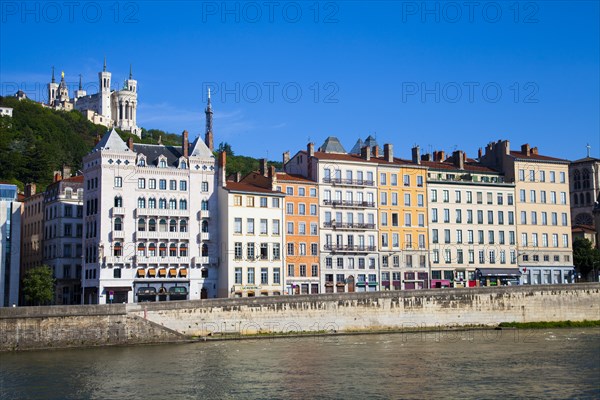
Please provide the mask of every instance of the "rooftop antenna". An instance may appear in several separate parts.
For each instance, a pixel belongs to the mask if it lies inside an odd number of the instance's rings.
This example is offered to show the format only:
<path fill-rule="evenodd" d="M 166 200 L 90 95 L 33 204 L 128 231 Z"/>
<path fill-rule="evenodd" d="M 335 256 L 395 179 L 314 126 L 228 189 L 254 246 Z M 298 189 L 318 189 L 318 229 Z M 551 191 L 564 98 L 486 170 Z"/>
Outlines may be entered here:
<path fill-rule="evenodd" d="M 586 147 L 587 149 L 587 155 L 588 159 L 590 157 L 590 153 L 591 147 L 589 143 L 588 143 Z"/>

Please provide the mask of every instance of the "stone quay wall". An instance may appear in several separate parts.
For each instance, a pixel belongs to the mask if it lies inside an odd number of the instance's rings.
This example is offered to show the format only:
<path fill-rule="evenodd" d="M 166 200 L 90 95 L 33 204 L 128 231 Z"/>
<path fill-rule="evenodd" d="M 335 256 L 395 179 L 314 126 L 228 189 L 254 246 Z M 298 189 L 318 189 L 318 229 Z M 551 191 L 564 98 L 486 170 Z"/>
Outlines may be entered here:
<path fill-rule="evenodd" d="M 202 337 L 219 338 L 241 337 L 260 334 L 277 335 L 315 333 L 337 333 L 492 327 L 502 322 L 520 322 L 600 320 L 600 284 L 584 284 L 497 287 L 354 293 L 225 299 L 87 306 L 24 307 L 0 309 L 0 350 L 9 350 L 174 342 L 192 340 Z"/>

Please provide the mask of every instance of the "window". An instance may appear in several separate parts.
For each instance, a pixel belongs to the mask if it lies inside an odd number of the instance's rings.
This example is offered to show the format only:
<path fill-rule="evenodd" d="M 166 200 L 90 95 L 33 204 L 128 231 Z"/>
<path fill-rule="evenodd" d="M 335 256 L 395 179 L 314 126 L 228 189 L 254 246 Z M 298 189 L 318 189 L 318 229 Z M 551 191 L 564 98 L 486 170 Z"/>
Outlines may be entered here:
<path fill-rule="evenodd" d="M 410 175 L 406 174 L 404 175 L 403 176 L 403 185 L 406 187 L 410 186 Z"/>
<path fill-rule="evenodd" d="M 560 183 L 565 183 L 566 179 L 566 177 L 565 172 L 561 172 L 559 173 L 560 179 Z"/>
<path fill-rule="evenodd" d="M 123 229 L 122 223 L 122 219 L 120 217 L 116 217 L 114 221 L 114 230 L 117 231 L 122 231 Z"/>
<path fill-rule="evenodd" d="M 443 202 L 449 202 L 449 191 L 447 190 L 443 190 Z"/>
<path fill-rule="evenodd" d="M 417 176 L 417 187 L 423 187 L 423 176 Z"/>
<path fill-rule="evenodd" d="M 273 235 L 278 235 L 280 234 L 279 227 L 280 226 L 279 221 L 278 219 L 274 219 L 272 222 L 272 231 Z"/>
<path fill-rule="evenodd" d="M 444 243 L 450 243 L 451 238 L 450 237 L 450 231 L 449 229 L 445 229 L 444 232 Z"/>
<path fill-rule="evenodd" d="M 471 191 L 467 191 L 466 194 L 466 202 L 468 203 L 472 203 L 473 199 L 472 198 L 472 193 Z"/>
<path fill-rule="evenodd" d="M 253 242 L 249 242 L 247 245 L 247 259 L 250 260 L 254 260 L 255 258 L 255 246 Z"/>
<path fill-rule="evenodd" d="M 240 267 L 236 267 L 235 270 L 235 284 L 242 284 L 242 268 Z"/>
<path fill-rule="evenodd" d="M 511 194 L 507 194 L 507 204 L 509 205 L 513 205 L 514 201 L 513 195 Z"/>
<path fill-rule="evenodd" d="M 301 235 L 306 235 L 306 224 L 303 222 L 299 222 L 298 225 L 298 234 Z"/>
<path fill-rule="evenodd" d="M 437 202 L 437 190 L 433 189 L 432 189 L 430 193 L 431 197 L 431 201 L 433 202 Z"/>
<path fill-rule="evenodd" d="M 166 190 L 167 187 L 167 183 L 165 179 L 160 179 L 159 182 L 159 189 L 162 190 Z"/>
<path fill-rule="evenodd" d="M 381 185 L 385 185 L 387 184 L 386 181 L 386 174 L 384 173 L 380 173 L 380 183 Z"/>
<path fill-rule="evenodd" d="M 201 184 L 201 191 L 204 192 L 208 192 L 209 190 L 209 185 L 207 181 L 203 181 Z"/>
<path fill-rule="evenodd" d="M 187 191 L 187 181 L 181 180 L 179 184 L 180 190 L 181 191 Z"/>
<path fill-rule="evenodd" d="M 149 189 L 156 189 L 156 179 L 149 179 L 148 181 L 148 185 Z"/>
<path fill-rule="evenodd" d="M 167 204 L 166 199 L 162 198 L 160 199 L 159 200 L 159 209 L 165 209 L 167 208 Z"/>
<path fill-rule="evenodd" d="M 438 213 L 436 208 L 433 208 L 432 211 L 432 222 L 434 223 L 438 222 Z"/>
<path fill-rule="evenodd" d="M 455 193 L 455 202 L 457 203 L 461 203 L 461 192 L 460 190 L 456 190 Z"/>
<path fill-rule="evenodd" d="M 280 245 L 279 243 L 274 243 L 273 246 L 273 259 L 276 260 L 280 260 L 281 256 L 281 252 Z"/>
<path fill-rule="evenodd" d="M 263 235 L 267 235 L 268 233 L 268 220 L 266 219 L 261 219 L 260 222 L 260 234 Z"/>
<path fill-rule="evenodd" d="M 138 178 L 138 188 L 141 189 L 145 189 L 146 185 L 146 182 L 144 178 Z"/>
<path fill-rule="evenodd" d="M 292 222 L 287 222 L 287 234 L 294 234 L 294 223 Z"/>
<path fill-rule="evenodd" d="M 404 224 L 406 227 L 410 227 L 412 225 L 411 222 L 411 214 L 409 213 L 405 213 Z"/>
<path fill-rule="evenodd" d="M 268 284 L 268 268 L 263 268 L 265 267 L 261 268 L 261 284 Z"/>
<path fill-rule="evenodd" d="M 274 268 L 273 271 L 273 283 L 276 284 L 280 284 L 280 268 Z"/>
<path fill-rule="evenodd" d="M 116 196 L 114 199 L 114 207 L 122 207 L 122 197 L 120 196 Z M 68 209 L 70 215 L 70 205 Z M 67 216 L 71 216 L 69 215 L 64 215 Z"/>
<path fill-rule="evenodd" d="M 563 242 L 563 246 L 564 248 L 568 248 L 569 246 L 569 238 L 568 234 L 563 234 L 562 236 Z"/>
<path fill-rule="evenodd" d="M 432 229 L 432 243 L 438 243 L 439 240 L 438 235 L 438 229 Z"/>
<path fill-rule="evenodd" d="M 530 202 L 532 203 L 536 203 L 536 191 L 534 190 L 530 190 Z"/>
<path fill-rule="evenodd" d="M 523 169 L 519 169 L 519 181 L 525 181 L 525 170 Z"/>
<path fill-rule="evenodd" d="M 404 198 L 404 205 L 406 206 L 410 206 L 411 204 L 411 197 L 409 193 L 405 193 Z"/>
<path fill-rule="evenodd" d="M 247 273 L 247 283 L 250 284 L 254 284 L 255 282 L 255 268 L 253 267 L 249 267 Z"/>
<path fill-rule="evenodd" d="M 268 199 L 265 197 L 261 197 L 260 200 L 260 207 L 263 208 L 267 208 L 268 206 Z"/>
<path fill-rule="evenodd" d="M 187 210 L 187 201 L 185 199 L 181 199 L 179 202 L 179 209 L 183 210 Z"/>
<path fill-rule="evenodd" d="M 522 202 L 526 202 L 526 191 L 524 189 L 520 189 L 519 193 L 520 197 L 520 201 Z"/>
<path fill-rule="evenodd" d="M 175 191 L 173 190 L 177 190 L 177 181 L 175 180 L 170 180 L 169 185 L 169 189 Z"/>
<path fill-rule="evenodd" d="M 122 187 L 122 177 L 115 177 L 114 180 L 114 186 L 119 188 Z"/>
<path fill-rule="evenodd" d="M 239 234 L 243 233 L 242 232 L 242 219 L 240 218 L 235 218 L 234 221 L 234 233 Z"/>
<path fill-rule="evenodd" d="M 448 209 L 444 209 L 444 221 L 445 223 L 449 223 L 450 221 L 450 210 Z"/>
<path fill-rule="evenodd" d="M 254 219 L 252 218 L 248 218 L 247 221 L 247 234 L 254 234 Z"/>

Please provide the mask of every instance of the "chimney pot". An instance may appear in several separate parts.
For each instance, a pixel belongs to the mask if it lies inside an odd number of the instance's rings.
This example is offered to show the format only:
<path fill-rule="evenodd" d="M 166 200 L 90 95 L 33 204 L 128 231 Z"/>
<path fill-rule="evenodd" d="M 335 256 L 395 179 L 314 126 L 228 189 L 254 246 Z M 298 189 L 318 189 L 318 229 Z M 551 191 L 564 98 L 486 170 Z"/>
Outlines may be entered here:
<path fill-rule="evenodd" d="M 412 148 L 412 162 L 418 164 L 420 164 L 421 163 L 420 148 L 419 146 L 416 146 Z M 428 158 L 424 158 L 427 156 L 424 156 L 423 160 L 429 161 Z"/>
<path fill-rule="evenodd" d="M 283 153 L 283 164 L 284 168 L 286 163 L 287 164 L 288 163 L 290 159 L 290 155 L 289 151 L 287 151 Z"/>
<path fill-rule="evenodd" d="M 260 174 L 266 177 L 267 177 L 268 172 L 267 161 L 265 158 L 259 160 L 260 168 Z"/>
<path fill-rule="evenodd" d="M 362 158 L 366 160 L 370 160 L 371 154 L 371 147 L 369 146 L 365 146 L 361 148 L 361 158 Z"/>
<path fill-rule="evenodd" d="M 127 141 L 127 145 L 130 151 L 133 151 L 133 146 L 134 144 L 133 139 L 131 136 Z"/>
<path fill-rule="evenodd" d="M 310 142 L 312 143 L 308 143 L 307 148 L 307 152 L 310 158 L 314 156 L 314 143 Z"/>
<path fill-rule="evenodd" d="M 372 153 L 373 157 L 378 158 L 379 156 L 379 146 L 373 146 L 372 151 Z"/>
<path fill-rule="evenodd" d="M 240 182 L 241 180 L 241 172 L 237 171 L 239 172 L 236 172 L 235 177 L 235 182 Z"/>
<path fill-rule="evenodd" d="M 530 145 L 528 144 L 523 144 L 521 147 L 521 151 L 524 155 L 529 156 L 530 156 Z"/>

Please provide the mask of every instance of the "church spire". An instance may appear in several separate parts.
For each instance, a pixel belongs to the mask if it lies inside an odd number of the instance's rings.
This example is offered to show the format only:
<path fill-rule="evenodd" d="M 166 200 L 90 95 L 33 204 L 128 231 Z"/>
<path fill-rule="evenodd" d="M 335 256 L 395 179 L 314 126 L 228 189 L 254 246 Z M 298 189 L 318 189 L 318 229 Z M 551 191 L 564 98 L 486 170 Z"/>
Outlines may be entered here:
<path fill-rule="evenodd" d="M 82 90 L 82 74 L 79 74 L 79 90 Z"/>
<path fill-rule="evenodd" d="M 206 120 L 205 145 L 206 144 L 208 148 L 212 151 L 214 150 L 214 144 L 212 124 L 213 113 L 211 104 L 210 93 L 210 87 L 208 90 L 207 106 L 205 110 Z"/>
<path fill-rule="evenodd" d="M 55 76 L 54 72 L 55 68 L 56 67 L 52 66 L 52 78 L 51 82 L 54 83 L 55 83 Z"/>
<path fill-rule="evenodd" d="M 130 64 L 129 78 L 130 80 L 134 79 L 132 77 L 132 64 Z"/>
<path fill-rule="evenodd" d="M 106 56 L 104 56 L 103 72 L 106 72 Z"/>

